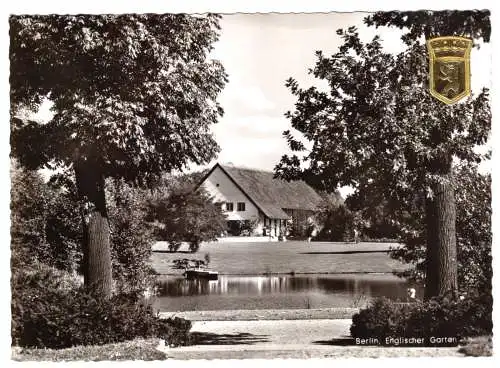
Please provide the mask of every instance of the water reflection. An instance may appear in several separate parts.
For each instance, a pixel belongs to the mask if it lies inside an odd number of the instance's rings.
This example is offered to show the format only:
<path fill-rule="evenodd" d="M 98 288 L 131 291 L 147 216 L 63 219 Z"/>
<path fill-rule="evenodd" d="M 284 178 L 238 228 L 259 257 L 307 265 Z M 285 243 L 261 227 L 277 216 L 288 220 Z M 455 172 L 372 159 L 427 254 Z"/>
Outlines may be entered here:
<path fill-rule="evenodd" d="M 349 277 L 316 276 L 312 277 L 292 276 L 227 276 L 221 275 L 218 280 L 188 280 L 176 277 L 167 277 L 159 282 L 159 296 L 178 297 L 209 295 L 255 295 L 278 294 L 311 291 L 327 294 L 337 293 L 358 294 L 373 296 L 385 296 L 393 299 L 405 297 L 407 285 L 405 281 L 394 277 L 375 277 L 371 278 Z"/>

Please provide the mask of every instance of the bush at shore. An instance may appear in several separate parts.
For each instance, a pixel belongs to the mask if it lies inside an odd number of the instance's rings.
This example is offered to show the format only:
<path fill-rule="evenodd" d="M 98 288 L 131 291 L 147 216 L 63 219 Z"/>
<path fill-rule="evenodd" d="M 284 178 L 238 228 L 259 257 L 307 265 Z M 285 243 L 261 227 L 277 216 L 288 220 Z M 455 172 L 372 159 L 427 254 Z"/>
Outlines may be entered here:
<path fill-rule="evenodd" d="M 492 295 L 472 295 L 461 299 L 454 299 L 443 297 L 436 297 L 424 302 L 419 302 L 406 304 L 396 303 L 384 298 L 377 299 L 367 308 L 362 310 L 353 316 L 350 332 L 353 338 L 377 338 L 384 342 L 386 337 L 420 337 L 443 336 L 460 338 L 474 336 L 487 335 L 492 333 Z"/>
<path fill-rule="evenodd" d="M 106 300 L 97 299 L 68 278 L 64 279 L 49 267 L 41 267 L 34 271 L 19 271 L 12 275 L 12 339 L 13 345 L 25 347 L 56 348 L 65 348 L 78 345 L 98 345 L 121 342 L 138 338 L 158 337 L 164 339 L 171 345 L 183 345 L 189 343 L 189 333 L 191 322 L 180 318 L 168 319 L 160 319 L 153 311 L 152 307 L 139 300 L 137 294 L 120 294 Z"/>

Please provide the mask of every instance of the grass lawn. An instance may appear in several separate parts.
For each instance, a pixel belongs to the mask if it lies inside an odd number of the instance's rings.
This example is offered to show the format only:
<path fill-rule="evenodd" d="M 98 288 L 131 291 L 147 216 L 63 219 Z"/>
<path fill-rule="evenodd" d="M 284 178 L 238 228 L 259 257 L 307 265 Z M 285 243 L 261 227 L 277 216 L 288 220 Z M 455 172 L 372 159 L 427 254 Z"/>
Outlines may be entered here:
<path fill-rule="evenodd" d="M 12 347 L 12 359 L 18 361 L 107 361 L 140 360 L 149 361 L 166 359 L 166 354 L 156 349 L 159 344 L 159 339 L 153 338 L 151 339 L 138 339 L 121 343 L 109 344 L 97 346 L 79 346 L 63 349 L 48 349 L 30 348 Z"/>
<path fill-rule="evenodd" d="M 215 242 L 202 244 L 198 253 L 190 253 L 187 246 L 183 245 L 178 252 L 172 253 L 165 251 L 155 251 L 152 257 L 152 265 L 159 274 L 182 274 L 181 270 L 172 269 L 173 260 L 185 258 L 194 259 L 203 259 L 206 253 L 210 254 L 210 268 L 215 270 L 222 274 L 235 275 L 244 275 L 304 273 L 346 273 L 375 272 L 388 273 L 405 270 L 408 266 L 390 258 L 387 252 L 391 247 L 398 247 L 396 243 L 341 243 L 323 242 L 288 241 L 284 242 L 257 242 L 219 243 Z M 156 248 L 167 249 L 166 245 L 160 243 Z"/>

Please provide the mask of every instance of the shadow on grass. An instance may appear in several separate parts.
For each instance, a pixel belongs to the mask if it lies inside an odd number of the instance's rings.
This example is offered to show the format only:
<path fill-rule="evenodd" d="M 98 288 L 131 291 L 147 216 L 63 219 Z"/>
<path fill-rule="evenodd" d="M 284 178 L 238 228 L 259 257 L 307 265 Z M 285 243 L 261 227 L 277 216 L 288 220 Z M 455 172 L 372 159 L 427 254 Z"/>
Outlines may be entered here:
<path fill-rule="evenodd" d="M 330 340 L 323 340 L 313 341 L 313 344 L 320 345 L 341 346 L 356 346 L 355 339 L 350 337 L 345 336 L 347 337 L 335 338 L 334 338 Z"/>
<path fill-rule="evenodd" d="M 175 251 L 165 250 L 154 250 L 151 252 L 155 253 L 159 253 L 176 254 L 174 253 L 181 254 L 193 254 L 197 252 L 195 252 L 180 250 Z"/>
<path fill-rule="evenodd" d="M 355 250 L 351 251 L 336 251 L 320 252 L 322 251 L 314 252 L 302 252 L 298 254 L 359 254 L 378 253 L 384 253 L 386 254 L 390 252 L 387 250 L 365 250 L 367 251 L 359 250 Z"/>
<path fill-rule="evenodd" d="M 201 332 L 191 332 L 192 342 L 195 345 L 250 345 L 255 344 L 261 342 L 268 342 L 269 340 L 267 335 L 255 335 L 248 333 L 226 334 L 220 334 Z"/>

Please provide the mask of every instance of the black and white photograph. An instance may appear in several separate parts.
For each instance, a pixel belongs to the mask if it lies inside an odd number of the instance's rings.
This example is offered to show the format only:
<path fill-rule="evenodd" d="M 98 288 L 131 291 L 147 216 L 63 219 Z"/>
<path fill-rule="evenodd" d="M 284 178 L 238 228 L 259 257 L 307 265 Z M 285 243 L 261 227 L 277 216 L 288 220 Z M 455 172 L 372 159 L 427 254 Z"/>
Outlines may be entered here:
<path fill-rule="evenodd" d="M 21 12 L 8 14 L 9 101 L 10 231 L 10 360 L 20 362 L 141 361 L 423 357 L 489 357 L 493 356 L 492 169 L 492 28 L 492 12 L 471 2 L 469 9 L 413 9 L 337 11 L 334 4 L 325 12 L 181 12 L 165 10 L 161 12 Z"/>

